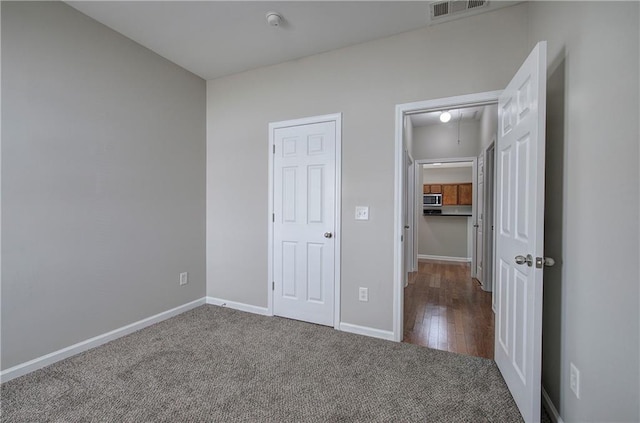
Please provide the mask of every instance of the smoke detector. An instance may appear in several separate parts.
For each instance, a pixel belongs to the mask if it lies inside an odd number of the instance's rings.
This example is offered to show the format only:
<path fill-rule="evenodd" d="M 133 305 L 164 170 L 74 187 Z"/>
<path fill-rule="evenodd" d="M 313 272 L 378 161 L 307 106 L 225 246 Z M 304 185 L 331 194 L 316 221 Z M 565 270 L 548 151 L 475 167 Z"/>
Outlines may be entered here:
<path fill-rule="evenodd" d="M 282 23 L 283 19 L 281 15 L 279 13 L 275 12 L 271 11 L 273 12 L 268 12 L 266 15 L 267 24 L 273 27 L 279 27 Z"/>

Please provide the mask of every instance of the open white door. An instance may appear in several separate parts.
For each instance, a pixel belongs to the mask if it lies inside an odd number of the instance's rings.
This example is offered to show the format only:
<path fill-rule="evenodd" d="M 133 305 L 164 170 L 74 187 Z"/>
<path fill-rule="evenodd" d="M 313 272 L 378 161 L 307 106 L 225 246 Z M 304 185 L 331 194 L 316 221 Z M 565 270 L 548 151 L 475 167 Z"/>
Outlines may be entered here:
<path fill-rule="evenodd" d="M 543 257 L 545 127 L 546 93 L 546 42 L 539 42 L 499 98 L 497 151 L 496 270 L 496 289 L 495 360 L 523 417 L 526 422 L 540 422 L 541 402 L 541 349 Z"/>

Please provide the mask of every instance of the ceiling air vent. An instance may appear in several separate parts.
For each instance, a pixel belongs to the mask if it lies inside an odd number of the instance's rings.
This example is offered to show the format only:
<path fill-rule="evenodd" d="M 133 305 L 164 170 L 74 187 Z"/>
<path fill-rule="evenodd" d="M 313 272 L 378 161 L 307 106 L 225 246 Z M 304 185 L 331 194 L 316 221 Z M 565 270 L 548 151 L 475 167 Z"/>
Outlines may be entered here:
<path fill-rule="evenodd" d="M 486 0 L 453 0 L 449 1 L 439 1 L 430 3 L 430 19 L 431 23 L 446 21 L 472 14 L 479 13 L 481 9 L 485 8 L 490 3 Z"/>
<path fill-rule="evenodd" d="M 446 1 L 444 2 L 440 2 L 431 4 L 432 14 L 431 12 L 432 18 L 437 18 L 437 17 L 449 15 L 449 3 L 450 2 Z"/>

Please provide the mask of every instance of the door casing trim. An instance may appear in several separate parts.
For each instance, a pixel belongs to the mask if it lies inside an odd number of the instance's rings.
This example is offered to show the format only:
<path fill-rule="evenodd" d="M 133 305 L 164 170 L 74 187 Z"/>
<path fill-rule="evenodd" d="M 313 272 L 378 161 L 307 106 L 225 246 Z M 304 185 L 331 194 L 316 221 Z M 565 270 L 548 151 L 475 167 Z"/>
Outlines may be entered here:
<path fill-rule="evenodd" d="M 335 218 L 334 243 L 334 301 L 333 324 L 334 329 L 340 329 L 341 259 L 341 186 L 342 126 L 342 113 L 330 114 L 269 123 L 268 128 L 268 158 L 268 214 L 267 218 L 268 234 L 268 246 L 267 315 L 274 316 L 273 303 L 273 295 L 272 284 L 274 280 L 273 275 L 273 241 L 274 237 L 272 217 L 274 212 L 274 184 L 274 156 L 273 151 L 275 139 L 275 129 L 327 122 L 335 122 L 336 133 L 335 138 L 335 208 L 334 212 Z"/>
<path fill-rule="evenodd" d="M 395 154 L 394 159 L 395 163 L 394 176 L 394 248 L 393 281 L 393 340 L 401 343 L 403 335 L 403 311 L 404 307 L 403 294 L 404 289 L 402 272 L 404 256 L 401 238 L 403 234 L 402 203 L 404 186 L 403 181 L 403 143 L 404 127 L 403 122 L 406 115 L 451 108 L 468 107 L 497 103 L 501 90 L 435 99 L 408 103 L 397 104 L 395 110 Z"/>

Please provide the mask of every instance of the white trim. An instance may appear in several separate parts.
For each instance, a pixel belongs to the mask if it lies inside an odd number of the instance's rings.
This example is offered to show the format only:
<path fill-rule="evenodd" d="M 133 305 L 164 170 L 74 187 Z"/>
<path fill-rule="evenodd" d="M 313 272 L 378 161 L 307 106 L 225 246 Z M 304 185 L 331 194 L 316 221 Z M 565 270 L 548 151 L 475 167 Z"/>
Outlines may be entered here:
<path fill-rule="evenodd" d="M 335 161 L 335 210 L 334 214 L 335 218 L 334 270 L 334 328 L 338 329 L 341 316 L 340 300 L 341 298 L 341 233 L 341 222 L 342 206 L 341 202 L 342 196 L 342 181 L 341 177 L 342 173 L 342 113 L 333 114 L 336 124 L 336 134 L 335 145 L 336 154 Z"/>
<path fill-rule="evenodd" d="M 395 160 L 394 183 L 394 225 L 393 248 L 394 252 L 393 265 L 393 340 L 401 343 L 403 331 L 403 309 L 404 305 L 403 296 L 404 291 L 403 259 L 403 248 L 402 237 L 404 230 L 403 219 L 402 200 L 404 187 L 403 184 L 403 134 L 404 131 L 403 124 L 405 113 L 404 109 L 402 105 L 396 105 L 396 111 Z"/>
<path fill-rule="evenodd" d="M 394 340 L 394 334 L 393 332 L 362 326 L 346 323 L 341 322 L 338 329 L 345 332 L 361 335 L 382 339 L 392 341 Z"/>
<path fill-rule="evenodd" d="M 47 366 L 80 353 L 96 347 L 154 324 L 183 313 L 194 308 L 205 304 L 205 298 L 199 299 L 160 313 L 97 336 L 91 338 L 42 356 L 17 365 L 0 372 L 0 381 L 3 383 Z"/>
<path fill-rule="evenodd" d="M 273 276 L 274 272 L 273 265 L 273 230 L 274 202 L 273 200 L 274 190 L 273 186 L 274 182 L 273 172 L 274 164 L 274 155 L 273 151 L 275 144 L 275 138 L 274 134 L 275 130 L 274 124 L 270 123 L 268 126 L 268 182 L 268 204 L 267 225 L 268 229 L 267 264 L 267 307 L 268 315 L 273 316 L 273 288 L 274 280 Z"/>
<path fill-rule="evenodd" d="M 253 305 L 232 301 L 222 299 L 213 297 L 206 297 L 206 304 L 208 304 L 222 307 L 226 307 L 237 310 L 265 316 L 272 316 L 268 308 Z"/>
<path fill-rule="evenodd" d="M 327 122 L 335 122 L 336 133 L 335 138 L 335 205 L 334 256 L 334 306 L 333 327 L 339 330 L 340 314 L 341 282 L 341 201 L 342 197 L 341 190 L 342 184 L 341 180 L 342 162 L 342 112 L 324 115 L 269 123 L 268 168 L 268 261 L 267 312 L 261 314 L 273 316 L 273 292 L 272 288 L 273 278 L 273 224 L 272 217 L 274 209 L 273 198 L 273 164 L 274 156 L 273 152 L 274 144 L 274 133 L 277 128 L 281 128 Z"/>
<path fill-rule="evenodd" d="M 449 256 L 429 255 L 419 254 L 417 259 L 422 259 L 435 260 L 453 262 L 463 262 L 468 263 L 472 261 L 473 260 L 469 257 L 457 257 Z"/>
<path fill-rule="evenodd" d="M 501 91 L 492 91 L 423 101 L 400 104 L 396 105 L 395 118 L 395 155 L 394 190 L 394 235 L 393 239 L 394 247 L 393 296 L 393 340 L 401 342 L 403 332 L 403 292 L 404 288 L 402 271 L 403 255 L 401 238 L 404 229 L 402 220 L 402 194 L 404 189 L 403 182 L 403 121 L 406 114 L 457 107 L 467 107 L 497 103 Z"/>
<path fill-rule="evenodd" d="M 544 408 L 546 409 L 552 422 L 555 423 L 564 423 L 564 422 L 550 398 L 547 392 L 543 386 L 542 389 L 542 400 Z"/>
<path fill-rule="evenodd" d="M 2 230 L 2 226 L 0 223 L 0 286 L 2 286 L 2 249 L 2 235 L 1 237 Z M 2 158 L 2 141 L 1 118 L 0 121 L 0 187 L 2 186 L 1 179 L 2 172 L 1 168 Z M 2 222 L 2 199 L 1 188 L 0 191 L 0 222 Z M 1 328 L 0 331 L 0 351 L 2 351 L 2 343 Z M 1 64 L 1 57 L 0 59 L 0 81 L 2 80 L 1 75 L 1 71 L 2 67 Z M 1 104 L 2 103 L 0 100 L 0 116 L 2 116 L 1 109 L 2 109 Z M 1 17 L 1 6 L 0 9 L 0 24 L 2 20 Z M 2 98 L 1 93 L 1 83 L 0 86 L 0 99 Z M 0 291 L 0 304 L 2 303 L 1 298 L 1 288 Z M 0 328 L 2 327 L 1 320 L 0 316 Z M 1 27 L 0 29 L 0 35 L 1 33 Z"/>

